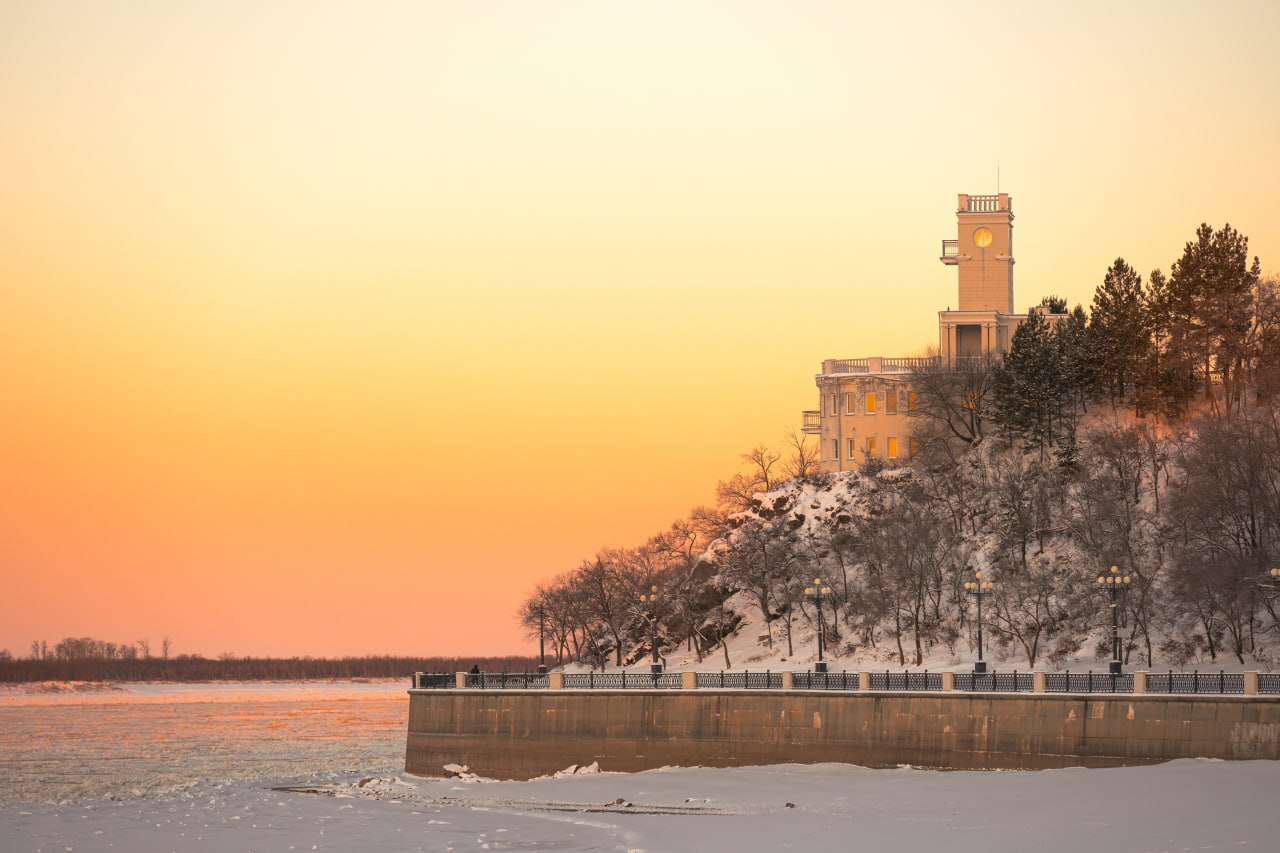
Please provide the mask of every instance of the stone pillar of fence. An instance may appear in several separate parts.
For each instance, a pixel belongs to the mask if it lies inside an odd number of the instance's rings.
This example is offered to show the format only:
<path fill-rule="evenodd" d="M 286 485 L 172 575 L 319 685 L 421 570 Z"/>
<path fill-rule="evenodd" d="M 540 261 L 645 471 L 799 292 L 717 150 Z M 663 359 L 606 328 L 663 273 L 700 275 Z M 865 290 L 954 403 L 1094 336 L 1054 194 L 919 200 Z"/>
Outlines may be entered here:
<path fill-rule="evenodd" d="M 421 689 L 423 672 L 414 672 L 412 675 L 412 689 Z"/>
<path fill-rule="evenodd" d="M 1259 691 L 1259 683 L 1258 672 L 1254 671 L 1247 671 L 1243 673 L 1243 692 L 1246 694 L 1257 694 Z"/>
<path fill-rule="evenodd" d="M 1046 692 L 1046 673 L 1042 671 L 1033 671 L 1033 692 L 1038 693 L 1042 693 Z"/>
<path fill-rule="evenodd" d="M 681 673 L 681 689 L 691 690 L 696 689 L 696 673 L 691 671 L 685 671 Z"/>
<path fill-rule="evenodd" d="M 561 672 L 553 672 L 549 674 L 549 689 L 556 690 L 564 690 L 564 674 Z"/>
<path fill-rule="evenodd" d="M 858 672 L 858 689 L 863 691 L 870 690 L 870 672 Z"/>
<path fill-rule="evenodd" d="M 941 689 L 944 691 L 955 691 L 955 672 L 945 671 L 941 675 Z"/>
<path fill-rule="evenodd" d="M 1147 693 L 1147 671 L 1135 671 L 1133 674 L 1133 694 L 1143 694 Z"/>
<path fill-rule="evenodd" d="M 467 674 L 466 672 L 457 672 L 455 675 L 455 686 L 459 689 L 465 689 L 467 686 L 466 682 Z"/>
<path fill-rule="evenodd" d="M 794 689 L 794 676 L 793 672 L 787 671 L 782 672 L 782 690 L 790 690 Z"/>

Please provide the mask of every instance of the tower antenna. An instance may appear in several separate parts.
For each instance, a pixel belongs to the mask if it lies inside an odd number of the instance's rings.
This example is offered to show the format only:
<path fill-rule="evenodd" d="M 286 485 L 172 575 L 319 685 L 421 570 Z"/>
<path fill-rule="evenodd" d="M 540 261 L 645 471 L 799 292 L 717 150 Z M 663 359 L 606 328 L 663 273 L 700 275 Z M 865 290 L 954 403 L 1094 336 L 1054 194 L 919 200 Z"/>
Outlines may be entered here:
<path fill-rule="evenodd" d="M 997 195 L 999 194 L 1000 180 L 1000 165 L 998 159 L 997 164 Z"/>

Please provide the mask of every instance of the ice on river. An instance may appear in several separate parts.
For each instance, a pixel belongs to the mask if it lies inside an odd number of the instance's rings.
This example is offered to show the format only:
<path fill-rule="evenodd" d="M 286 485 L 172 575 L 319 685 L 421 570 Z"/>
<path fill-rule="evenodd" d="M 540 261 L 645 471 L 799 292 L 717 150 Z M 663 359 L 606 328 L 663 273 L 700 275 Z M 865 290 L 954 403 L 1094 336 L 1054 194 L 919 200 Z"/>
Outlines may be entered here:
<path fill-rule="evenodd" d="M 0 696 L 0 830 L 2 853 L 230 851 L 382 851 L 549 850 L 739 851 L 813 850 L 1080 853 L 1231 850 L 1280 851 L 1280 816 L 1273 803 L 1280 784 L 1280 762 L 1182 761 L 1148 767 L 983 773 L 869 769 L 837 764 L 720 769 L 670 768 L 634 774 L 592 773 L 521 782 L 418 778 L 401 774 L 407 701 L 403 685 L 214 685 L 96 690 L 79 699 L 64 692 Z"/>
<path fill-rule="evenodd" d="M 457 851 L 480 850 L 756 851 L 801 850 L 1035 852 L 1276 850 L 1280 825 L 1272 800 L 1280 785 L 1280 763 L 1186 760 L 1150 767 L 982 773 L 866 769 L 838 764 L 721 769 L 675 768 L 632 774 L 605 773 L 521 782 L 480 783 L 389 775 L 310 784 L 295 780 L 285 792 L 263 783 L 200 784 L 178 791 L 137 799 L 10 807 L 0 820 L 6 851 L 258 851 Z"/>

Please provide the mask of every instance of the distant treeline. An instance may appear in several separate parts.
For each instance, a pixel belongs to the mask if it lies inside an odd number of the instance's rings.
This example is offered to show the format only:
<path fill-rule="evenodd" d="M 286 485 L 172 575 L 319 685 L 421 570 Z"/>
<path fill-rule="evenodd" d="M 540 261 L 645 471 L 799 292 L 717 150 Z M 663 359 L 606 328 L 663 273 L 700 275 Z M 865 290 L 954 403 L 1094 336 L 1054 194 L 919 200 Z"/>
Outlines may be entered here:
<path fill-rule="evenodd" d="M 0 659 L 0 682 L 85 681 L 137 682 L 146 681 L 171 681 L 180 682 L 374 678 L 408 678 L 412 672 L 454 672 L 470 670 L 474 664 L 487 672 L 527 672 L 536 668 L 536 659 L 523 656 L 487 657 L 406 657 L 378 656 L 337 658 L 230 658 L 209 659 L 196 655 L 180 655 L 169 659 L 157 658 Z"/>

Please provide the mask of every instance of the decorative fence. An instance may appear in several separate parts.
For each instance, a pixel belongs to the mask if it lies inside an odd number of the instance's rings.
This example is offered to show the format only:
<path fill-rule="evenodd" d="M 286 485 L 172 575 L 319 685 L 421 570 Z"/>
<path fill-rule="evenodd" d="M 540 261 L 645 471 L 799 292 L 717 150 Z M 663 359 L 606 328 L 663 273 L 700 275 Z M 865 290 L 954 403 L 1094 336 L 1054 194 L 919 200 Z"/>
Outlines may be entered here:
<path fill-rule="evenodd" d="M 564 689 L 679 689 L 683 686 L 681 673 L 629 673 L 624 671 L 615 673 L 606 673 L 566 674 L 564 676 Z"/>
<path fill-rule="evenodd" d="M 1216 674 L 1194 672 L 1190 673 L 1171 671 L 1167 673 L 1148 673 L 1147 678 L 1147 692 L 1154 693 L 1183 694 L 1245 694 L 1245 679 L 1242 673 L 1227 674 L 1223 672 Z M 1280 684 L 1275 684 L 1276 674 L 1259 674 L 1258 692 L 1280 692 Z M 1268 678 L 1269 691 L 1263 688 L 1263 678 Z"/>
<path fill-rule="evenodd" d="M 470 673 L 466 677 L 466 688 L 471 689 L 503 690 L 512 689 L 550 689 L 550 674 L 526 673 L 482 673 L 478 674 Z"/>
<path fill-rule="evenodd" d="M 894 672 L 886 671 L 882 673 L 876 672 L 869 673 L 868 686 L 872 690 L 943 690 L 943 684 L 942 673 L 916 672 Z"/>
<path fill-rule="evenodd" d="M 784 680 L 782 673 L 772 673 L 768 671 L 761 673 L 742 672 L 736 673 L 727 673 L 722 671 L 717 673 L 695 673 L 695 688 L 732 689 L 782 689 Z"/>
<path fill-rule="evenodd" d="M 1057 693 L 1132 693 L 1134 689 L 1134 679 L 1132 674 L 1095 673 L 1091 671 L 1085 673 L 1045 673 L 1045 691 Z"/>
<path fill-rule="evenodd" d="M 1034 692 L 1034 675 L 1030 673 L 1019 673 L 1015 671 L 1008 673 L 993 672 L 986 673 L 955 673 L 955 690 L 969 692 Z"/>
<path fill-rule="evenodd" d="M 793 689 L 812 690 L 859 690 L 859 676 L 857 672 L 851 674 L 847 672 L 834 673 L 824 672 L 796 672 L 792 674 Z"/>
<path fill-rule="evenodd" d="M 543 690 L 692 689 L 850 691 L 934 691 L 1014 693 L 1101 694 L 1235 695 L 1256 694 L 1280 695 L 1280 673 L 1256 673 L 1146 672 L 1113 674 L 1108 672 L 911 672 L 875 672 L 770 672 L 721 672 L 491 673 L 413 673 L 413 689 Z"/>

